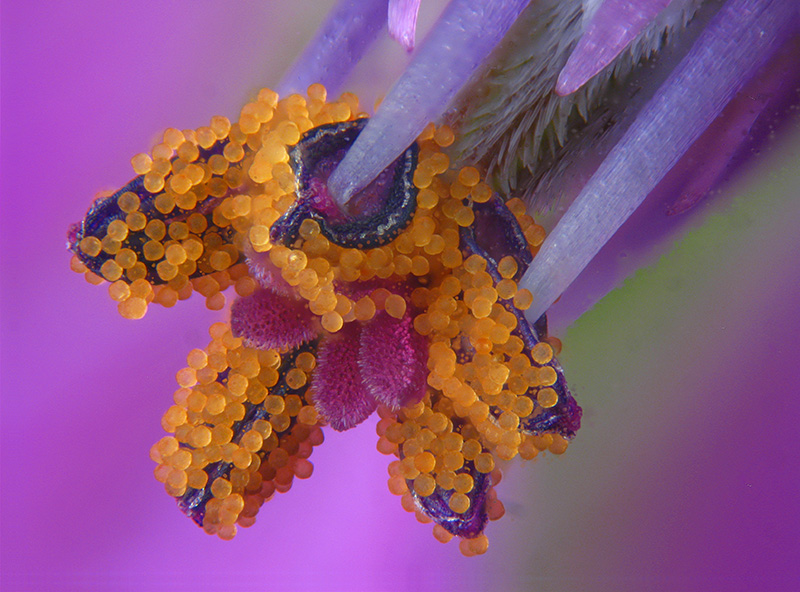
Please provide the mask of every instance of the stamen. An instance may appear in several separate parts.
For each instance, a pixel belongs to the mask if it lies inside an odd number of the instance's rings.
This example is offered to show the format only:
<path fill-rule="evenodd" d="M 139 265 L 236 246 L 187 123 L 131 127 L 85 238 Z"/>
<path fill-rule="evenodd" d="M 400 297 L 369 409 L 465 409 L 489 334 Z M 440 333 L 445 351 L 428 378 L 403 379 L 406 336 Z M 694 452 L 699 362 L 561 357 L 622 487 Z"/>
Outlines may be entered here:
<path fill-rule="evenodd" d="M 298 199 L 289 210 L 273 224 L 270 232 L 273 243 L 291 245 L 297 240 L 302 225 L 313 221 L 319 225 L 321 233 L 336 245 L 362 249 L 382 246 L 392 241 L 409 224 L 415 210 L 417 190 L 412 180 L 417 163 L 418 149 L 415 141 L 371 183 L 358 194 L 351 209 L 355 217 L 342 212 L 328 193 L 326 182 L 332 170 L 365 127 L 366 119 L 361 119 L 317 127 L 305 134 L 291 150 L 290 161 L 296 177 Z"/>
<path fill-rule="evenodd" d="M 398 160 L 353 201 L 354 211 L 343 213 L 331 199 L 323 182 L 363 127 L 355 96 L 328 104 L 324 86 L 311 85 L 307 97 L 292 95 L 281 100 L 267 88 L 243 108 L 238 123 L 214 117 L 209 127 L 193 131 L 168 130 L 149 157 L 134 157 L 133 165 L 142 177 L 158 177 L 158 193 L 121 190 L 70 234 L 75 270 L 96 278 L 84 261 L 108 253 L 99 270 L 110 283 L 109 291 L 127 317 L 141 316 L 151 300 L 165 304 L 164 284 L 146 274 L 134 279 L 128 273 L 143 258 L 172 289 L 167 272 L 207 253 L 207 275 L 180 280 L 221 308 L 222 291 L 234 284 L 240 297 L 231 310 L 231 324 L 213 324 L 209 348 L 192 350 L 176 378 L 179 386 L 161 424 L 169 434 L 152 448 L 156 476 L 185 512 L 208 532 L 229 540 L 240 526 L 251 526 L 262 503 L 313 471 L 307 457 L 322 437 L 317 425 L 325 421 L 338 431 L 354 427 L 380 406 L 378 451 L 399 456 L 389 487 L 422 522 L 435 522 L 440 541 L 453 534 L 470 541 L 459 546 L 467 556 L 487 551 L 483 527 L 504 513 L 491 487 L 499 481 L 497 461 L 533 457 L 545 450 L 561 454 L 579 426 L 580 410 L 569 393 L 546 333 L 544 318 L 532 325 L 523 316 L 532 296 L 517 283 L 545 236 L 520 200 L 500 201 L 473 166 L 452 169 L 442 147 L 452 144 L 453 132 L 446 126 L 428 126 Z M 202 235 L 210 228 L 229 229 L 227 237 Z M 198 186 L 204 199 L 185 199 L 188 194 Z M 188 210 L 179 219 L 171 218 L 176 208 Z M 204 208 L 205 193 L 217 198 Z M 249 267 L 235 260 L 246 253 Z"/>
<path fill-rule="evenodd" d="M 362 0 L 358 2 L 351 0 L 341 0 L 332 10 L 311 41 L 286 73 L 275 89 L 282 96 L 304 92 L 311 85 L 319 82 L 333 94 L 338 93 L 352 70 L 365 54 L 385 25 L 387 16 L 387 0 Z"/>
<path fill-rule="evenodd" d="M 534 294 L 534 303 L 527 313 L 529 319 L 538 319 L 572 282 L 595 255 L 720 112 L 756 68 L 767 59 L 797 22 L 796 4 L 789 0 L 730 0 L 715 17 L 684 59 L 638 116 L 621 140 L 612 150 L 548 238 L 520 283 Z"/>
<path fill-rule="evenodd" d="M 288 491 L 295 476 L 302 479 L 309 477 L 313 468 L 308 461 L 312 448 L 322 442 L 317 415 L 307 396 L 306 371 L 313 367 L 313 343 L 281 356 L 275 349 L 256 350 L 243 346 L 240 339 L 234 338 L 228 326 L 218 322 L 210 328 L 212 340 L 205 352 L 194 349 L 187 358 L 189 366 L 177 375 L 182 386 L 175 394 L 175 404 L 164 415 L 162 425 L 171 435 L 163 438 L 151 448 L 151 457 L 158 465 L 154 473 L 182 510 L 207 532 L 228 540 L 235 535 L 237 526 L 252 526 L 260 506 L 277 492 Z"/>
<path fill-rule="evenodd" d="M 460 89 L 482 65 L 485 59 L 505 34 L 528 3 L 528 0 L 516 0 L 488 3 L 484 0 L 453 0 L 445 10 L 406 71 L 392 88 L 372 119 L 329 180 L 328 186 L 336 202 L 343 206 L 347 204 L 355 193 L 371 181 L 403 152 L 421 133 L 428 122 L 437 120 Z"/>

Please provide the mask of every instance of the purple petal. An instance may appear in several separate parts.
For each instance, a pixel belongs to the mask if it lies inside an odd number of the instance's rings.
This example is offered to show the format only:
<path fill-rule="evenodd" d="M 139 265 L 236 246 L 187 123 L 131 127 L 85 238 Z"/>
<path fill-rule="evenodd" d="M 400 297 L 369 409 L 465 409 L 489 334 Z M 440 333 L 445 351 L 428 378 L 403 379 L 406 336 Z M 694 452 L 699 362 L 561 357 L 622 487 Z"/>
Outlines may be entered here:
<path fill-rule="evenodd" d="M 409 52 L 413 50 L 415 45 L 415 33 L 417 17 L 421 0 L 389 0 L 388 15 L 388 26 L 391 37 L 398 41 Z"/>
<path fill-rule="evenodd" d="M 377 401 L 395 409 L 416 403 L 425 395 L 427 381 L 428 340 L 413 328 L 411 315 L 407 314 L 400 319 L 396 319 L 384 312 L 379 312 L 363 329 L 361 335 L 358 364 L 365 384 L 371 394 Z"/>
<path fill-rule="evenodd" d="M 505 34 L 528 3 L 528 0 L 510 0 L 506 2 L 487 2 L 483 0 L 453 0 L 447 7 L 407 70 L 394 85 L 377 111 L 330 179 L 329 186 L 334 197 L 341 205 L 347 204 L 351 196 L 371 181 L 403 152 L 417 137 L 428 123 L 439 117 L 459 90 L 464 86 Z"/>
<path fill-rule="evenodd" d="M 330 94 L 337 94 L 354 67 L 358 63 L 374 41 L 386 22 L 387 8 L 387 0 L 340 0 L 328 16 L 304 51 L 286 73 L 275 89 L 281 96 L 293 93 L 304 93 L 311 84 L 322 83 Z"/>
<path fill-rule="evenodd" d="M 366 419 L 377 408 L 377 403 L 368 390 L 362 378 L 358 362 L 360 327 L 357 323 L 346 323 L 341 330 L 325 339 L 318 351 L 316 368 L 313 374 L 311 383 L 315 404 L 318 410 L 327 420 L 334 430 L 343 431 L 354 427 Z"/>
<path fill-rule="evenodd" d="M 604 68 L 621 53 L 642 30 L 650 22 L 669 4 L 671 0 L 605 0 L 597 11 L 587 29 L 559 75 L 556 87 L 556 93 L 563 96 L 573 93 Z"/>
<path fill-rule="evenodd" d="M 547 239 L 523 278 L 520 286 L 534 293 L 534 303 L 527 313 L 529 319 L 536 319 L 544 313 L 716 117 L 758 66 L 762 64 L 797 23 L 796 3 L 790 0 L 730 0 L 715 17 L 684 59 L 642 111 L 620 141 L 611 151 Z"/>
<path fill-rule="evenodd" d="M 249 296 L 235 301 L 231 308 L 231 326 L 234 336 L 242 337 L 246 346 L 261 349 L 275 348 L 280 350 L 293 349 L 306 342 L 313 340 L 319 334 L 312 314 L 305 303 L 295 298 L 278 294 L 270 290 L 260 290 Z"/>

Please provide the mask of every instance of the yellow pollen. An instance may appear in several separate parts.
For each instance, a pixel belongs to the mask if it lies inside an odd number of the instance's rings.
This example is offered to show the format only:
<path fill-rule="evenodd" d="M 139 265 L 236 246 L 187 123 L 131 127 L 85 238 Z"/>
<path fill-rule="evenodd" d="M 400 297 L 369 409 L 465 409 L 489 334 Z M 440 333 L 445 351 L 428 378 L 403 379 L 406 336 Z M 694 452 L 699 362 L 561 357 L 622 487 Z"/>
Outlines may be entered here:
<path fill-rule="evenodd" d="M 403 297 L 395 294 L 392 294 L 386 298 L 384 305 L 385 311 L 391 316 L 398 319 L 402 318 L 406 310 L 406 302 Z"/>
<path fill-rule="evenodd" d="M 545 342 L 540 342 L 533 347 L 531 351 L 531 356 L 534 362 L 540 365 L 548 364 L 553 359 L 553 352 L 551 346 Z"/>
<path fill-rule="evenodd" d="M 339 331 L 343 325 L 343 320 L 341 315 L 335 311 L 324 312 L 322 316 L 321 323 L 324 329 L 329 332 L 332 333 Z"/>
<path fill-rule="evenodd" d="M 475 205 L 495 198 L 492 189 L 474 166 L 455 169 L 442 149 L 452 145 L 456 137 L 450 127 L 429 125 L 419 137 L 419 161 L 412 180 L 418 190 L 416 213 L 406 228 L 387 245 L 342 247 L 324 235 L 319 221 L 307 218 L 299 226 L 297 240 L 286 246 L 271 242 L 273 224 L 295 204 L 297 194 L 289 153 L 305 132 L 318 125 L 353 119 L 362 113 L 356 97 L 347 93 L 330 103 L 324 86 L 310 85 L 307 96 L 280 97 L 266 88 L 242 108 L 237 120 L 214 116 L 208 126 L 192 130 L 168 129 L 150 154 L 137 154 L 130 163 L 149 194 L 123 191 L 117 199 L 118 215 L 96 236 L 82 237 L 70 266 L 93 283 L 109 282 L 108 290 L 124 318 L 142 318 L 151 302 L 168 307 L 199 293 L 211 310 L 222 310 L 232 287 L 237 297 L 248 297 L 273 282 L 290 291 L 312 314 L 322 342 L 351 322 L 367 326 L 377 315 L 408 320 L 427 345 L 427 374 L 421 401 L 398 409 L 382 408 L 377 449 L 398 458 L 392 465 L 388 486 L 412 512 L 415 498 L 442 494 L 454 513 L 468 512 L 477 474 L 493 473 L 496 459 L 533 458 L 544 449 L 556 454 L 566 450 L 566 439 L 549 435 L 531 437 L 524 433 L 525 418 L 557 403 L 556 341 L 549 338 L 529 351 L 520 337 L 516 311 L 529 309 L 533 296 L 516 284 L 521 264 L 512 256 L 501 257 L 495 269 L 461 242 L 463 230 L 475 224 Z M 208 348 L 189 351 L 186 366 L 176 374 L 178 387 L 161 423 L 169 435 L 151 448 L 156 478 L 177 498 L 190 489 L 210 489 L 202 528 L 225 539 L 235 536 L 237 526 L 251 526 L 261 505 L 277 493 L 290 490 L 294 478 L 308 478 L 314 469 L 307 456 L 323 440 L 318 409 L 309 385 L 318 362 L 313 353 L 248 349 L 226 323 L 214 323 Z M 519 199 L 507 202 L 534 255 L 545 236 Z M 482 535 L 460 541 L 461 551 L 471 556 L 485 552 L 489 541 Z M 486 502 L 490 519 L 500 518 L 504 510 L 491 489 Z M 249 270 L 245 259 L 263 261 L 266 277 Z M 438 524 L 433 533 L 442 542 L 453 537 Z M 254 407 L 261 415 L 255 422 L 245 419 Z M 210 470 L 218 462 L 225 466 L 224 474 Z"/>
<path fill-rule="evenodd" d="M 413 485 L 416 493 L 423 497 L 427 497 L 433 494 L 436 484 L 435 479 L 427 473 L 422 473 L 414 479 Z"/>
<path fill-rule="evenodd" d="M 538 392 L 537 396 L 537 400 L 542 407 L 547 408 L 553 407 L 558 401 L 558 397 L 557 393 L 554 389 L 550 388 L 543 388 Z"/>
<path fill-rule="evenodd" d="M 469 509 L 470 505 L 470 501 L 467 495 L 463 493 L 454 493 L 451 497 L 448 503 L 450 509 L 457 513 L 464 513 Z"/>

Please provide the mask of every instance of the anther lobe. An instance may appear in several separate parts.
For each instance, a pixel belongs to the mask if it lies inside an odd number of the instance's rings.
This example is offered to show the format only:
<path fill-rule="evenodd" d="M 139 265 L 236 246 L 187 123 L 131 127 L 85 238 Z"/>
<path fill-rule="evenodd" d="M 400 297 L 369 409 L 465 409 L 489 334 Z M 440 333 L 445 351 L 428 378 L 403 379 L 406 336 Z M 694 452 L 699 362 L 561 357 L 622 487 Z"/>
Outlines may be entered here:
<path fill-rule="evenodd" d="M 318 222 L 322 233 L 332 242 L 340 246 L 363 249 L 383 246 L 395 239 L 410 222 L 416 208 L 417 189 L 413 183 L 413 173 L 417 163 L 418 148 L 415 142 L 399 158 L 382 172 L 374 181 L 354 197 L 351 206 L 352 214 L 340 211 L 327 190 L 327 180 L 363 128 L 367 120 L 363 119 L 320 126 L 307 132 L 290 152 L 290 162 L 295 174 L 297 185 L 297 201 L 271 228 L 272 241 L 279 244 L 291 245 L 298 239 L 301 221 L 311 218 Z"/>

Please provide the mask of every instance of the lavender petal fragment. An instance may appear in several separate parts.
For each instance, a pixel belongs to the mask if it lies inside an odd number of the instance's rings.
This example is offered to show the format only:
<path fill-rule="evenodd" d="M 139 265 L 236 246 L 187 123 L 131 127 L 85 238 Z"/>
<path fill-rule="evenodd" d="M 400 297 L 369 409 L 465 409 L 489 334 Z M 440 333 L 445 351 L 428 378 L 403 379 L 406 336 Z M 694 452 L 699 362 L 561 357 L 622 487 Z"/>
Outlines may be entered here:
<path fill-rule="evenodd" d="M 284 75 L 275 90 L 282 96 L 294 93 L 304 93 L 311 84 L 322 83 L 331 94 L 338 94 L 354 66 L 360 61 L 385 25 L 387 14 L 387 0 L 340 0 L 328 16 L 304 51 Z"/>
<path fill-rule="evenodd" d="M 415 45 L 415 34 L 417 17 L 421 0 L 389 0 L 388 13 L 388 26 L 390 36 L 397 41 L 409 52 L 413 50 Z"/>
<path fill-rule="evenodd" d="M 522 279 L 521 286 L 534 293 L 534 301 L 526 316 L 533 320 L 539 318 L 575 278 L 692 144 L 717 116 L 758 66 L 762 64 L 797 25 L 796 3 L 791 0 L 730 0 L 718 13 L 684 59 L 642 111 L 620 141 L 612 150 L 550 235 Z"/>
<path fill-rule="evenodd" d="M 719 118 L 712 123 L 661 182 L 654 192 L 654 196 L 673 197 L 674 201 L 665 210 L 668 216 L 679 214 L 689 209 L 708 194 L 732 169 L 747 158 L 746 154 L 755 154 L 759 151 L 753 144 L 764 140 L 764 136 L 772 133 L 774 126 L 770 125 L 768 131 L 761 124 L 780 105 L 792 100 L 800 86 L 800 34 L 790 39 L 742 89 L 726 107 Z"/>
<path fill-rule="evenodd" d="M 605 0 L 597 11 L 587 29 L 559 75 L 555 90 L 558 95 L 565 96 L 575 92 L 616 58 L 651 21 L 669 4 L 671 0 Z"/>
<path fill-rule="evenodd" d="M 439 117 L 459 90 L 464 86 L 505 34 L 528 3 L 528 0 L 510 0 L 506 2 L 488 2 L 484 0 L 453 0 L 447 7 L 407 70 L 395 84 L 375 115 L 329 180 L 329 188 L 335 200 L 342 206 L 346 205 L 354 194 L 372 180 L 414 142 L 427 123 Z"/>

